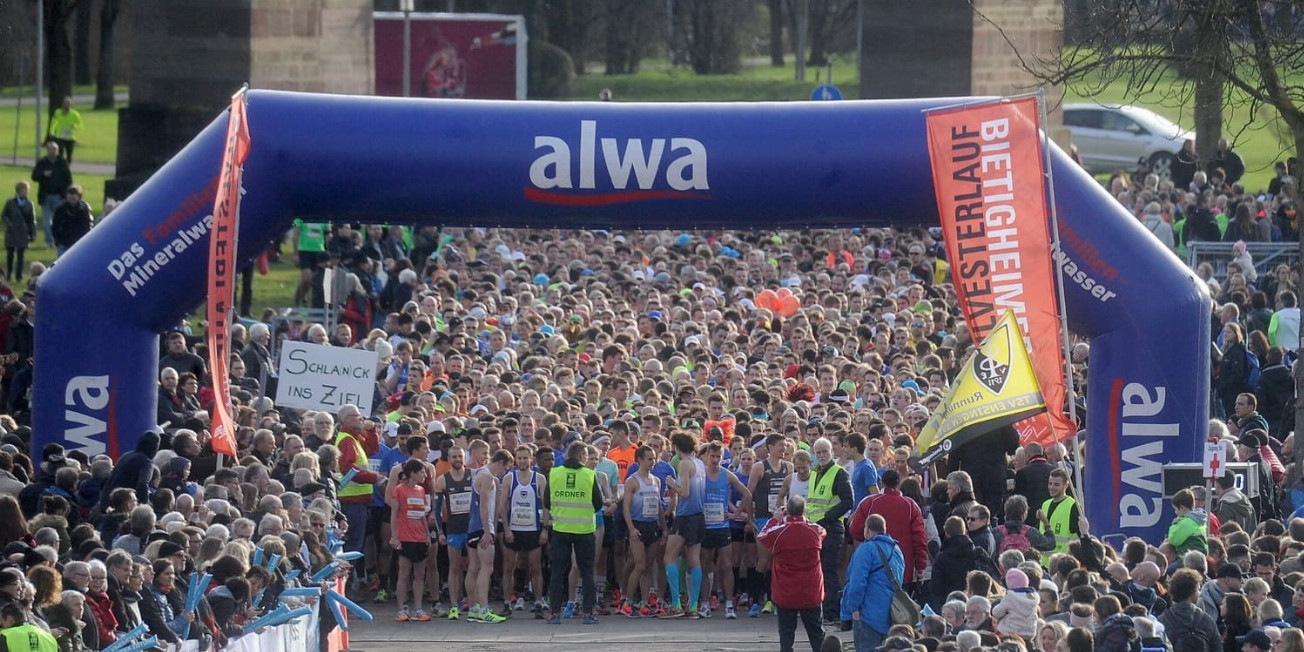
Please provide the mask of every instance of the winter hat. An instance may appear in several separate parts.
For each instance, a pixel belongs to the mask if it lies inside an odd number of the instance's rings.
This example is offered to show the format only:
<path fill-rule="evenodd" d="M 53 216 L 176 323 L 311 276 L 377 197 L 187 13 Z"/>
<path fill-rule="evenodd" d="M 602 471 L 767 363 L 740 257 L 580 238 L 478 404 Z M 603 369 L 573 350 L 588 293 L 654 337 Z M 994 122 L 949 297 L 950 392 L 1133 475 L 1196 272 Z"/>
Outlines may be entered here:
<path fill-rule="evenodd" d="M 1027 575 L 1022 571 L 1017 568 L 1012 568 L 1006 571 L 1005 578 L 1006 587 L 1011 590 L 1027 589 L 1029 581 Z"/>

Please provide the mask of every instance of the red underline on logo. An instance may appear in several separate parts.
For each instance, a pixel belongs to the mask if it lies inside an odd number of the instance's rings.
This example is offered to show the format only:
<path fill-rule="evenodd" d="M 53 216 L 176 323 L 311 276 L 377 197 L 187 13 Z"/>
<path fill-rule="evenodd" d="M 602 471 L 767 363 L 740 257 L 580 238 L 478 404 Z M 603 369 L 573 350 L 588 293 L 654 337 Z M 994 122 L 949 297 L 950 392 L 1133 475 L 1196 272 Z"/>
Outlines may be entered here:
<path fill-rule="evenodd" d="M 545 191 L 532 187 L 524 188 L 525 198 L 532 202 L 566 206 L 596 206 L 664 199 L 709 199 L 711 195 L 704 193 L 673 191 L 635 191 L 580 195 Z"/>

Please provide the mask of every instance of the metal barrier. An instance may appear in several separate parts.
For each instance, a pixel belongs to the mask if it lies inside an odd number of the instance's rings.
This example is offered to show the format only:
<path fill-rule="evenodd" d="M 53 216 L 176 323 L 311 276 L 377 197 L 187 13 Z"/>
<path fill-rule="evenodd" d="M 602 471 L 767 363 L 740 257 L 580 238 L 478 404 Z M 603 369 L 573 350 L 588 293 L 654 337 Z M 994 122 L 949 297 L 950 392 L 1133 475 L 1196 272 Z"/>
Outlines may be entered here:
<path fill-rule="evenodd" d="M 1271 274 L 1273 269 L 1280 264 L 1295 266 L 1299 261 L 1300 244 L 1296 242 L 1272 242 L 1270 243 L 1246 243 L 1246 249 L 1252 258 L 1256 271 L 1260 277 Z M 1219 242 L 1187 242 L 1187 262 L 1192 269 L 1196 269 L 1201 263 L 1208 263 L 1213 266 L 1215 278 L 1226 279 L 1226 264 L 1233 259 L 1233 243 Z"/>

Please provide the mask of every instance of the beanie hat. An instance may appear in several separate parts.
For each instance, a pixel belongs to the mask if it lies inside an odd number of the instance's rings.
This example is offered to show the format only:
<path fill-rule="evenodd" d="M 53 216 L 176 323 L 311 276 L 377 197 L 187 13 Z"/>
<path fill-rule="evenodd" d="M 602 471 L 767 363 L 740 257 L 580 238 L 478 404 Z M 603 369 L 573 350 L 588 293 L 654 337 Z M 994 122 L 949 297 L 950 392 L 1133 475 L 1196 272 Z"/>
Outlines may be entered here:
<path fill-rule="evenodd" d="M 1011 568 L 1006 572 L 1005 577 L 1006 587 L 1011 590 L 1026 589 L 1029 581 L 1027 575 L 1022 571 L 1017 568 Z"/>

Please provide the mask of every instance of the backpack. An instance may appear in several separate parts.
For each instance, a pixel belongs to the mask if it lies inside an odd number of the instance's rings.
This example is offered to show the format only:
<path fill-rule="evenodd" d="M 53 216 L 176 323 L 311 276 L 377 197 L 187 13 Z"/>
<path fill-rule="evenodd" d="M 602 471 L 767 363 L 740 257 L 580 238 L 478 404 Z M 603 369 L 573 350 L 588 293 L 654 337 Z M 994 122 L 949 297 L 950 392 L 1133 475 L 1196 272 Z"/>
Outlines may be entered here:
<path fill-rule="evenodd" d="M 1208 632 L 1202 628 L 1196 627 L 1196 623 L 1193 619 L 1188 628 L 1181 632 L 1180 636 L 1170 636 L 1173 652 L 1206 652 L 1210 650 L 1221 649 L 1223 642 L 1210 636 Z"/>
<path fill-rule="evenodd" d="M 975 545 L 974 548 L 975 553 L 974 558 L 974 570 L 982 571 L 990 576 L 999 580 L 1003 576 L 988 550 L 981 546 Z"/>
<path fill-rule="evenodd" d="M 1250 351 L 1246 348 L 1247 385 L 1252 391 L 1256 387 L 1260 376 L 1260 362 L 1256 354 Z"/>
<path fill-rule="evenodd" d="M 1253 506 L 1246 501 L 1218 501 L 1216 513 L 1222 522 L 1235 522 L 1247 531 L 1253 532 L 1257 525 L 1257 520 Z"/>
<path fill-rule="evenodd" d="M 1008 550 L 1016 550 L 1023 551 L 1031 549 L 1032 545 L 1026 535 L 1028 525 L 1020 525 L 1018 531 L 1012 532 L 1004 525 L 1000 525 L 997 529 L 1002 536 L 1002 540 L 997 552 L 998 556 Z"/>

